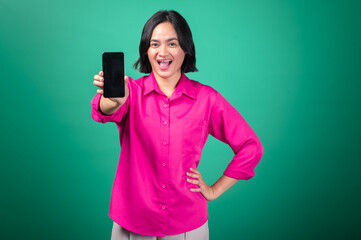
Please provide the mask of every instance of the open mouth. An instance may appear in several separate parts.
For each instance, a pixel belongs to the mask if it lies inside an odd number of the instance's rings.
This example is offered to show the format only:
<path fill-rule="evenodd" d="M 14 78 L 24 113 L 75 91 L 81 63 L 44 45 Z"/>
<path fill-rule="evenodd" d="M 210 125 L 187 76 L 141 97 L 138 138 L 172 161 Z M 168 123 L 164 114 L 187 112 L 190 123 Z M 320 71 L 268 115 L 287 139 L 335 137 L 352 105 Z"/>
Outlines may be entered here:
<path fill-rule="evenodd" d="M 161 68 L 162 67 L 168 67 L 172 62 L 172 60 L 157 60 L 157 61 Z"/>

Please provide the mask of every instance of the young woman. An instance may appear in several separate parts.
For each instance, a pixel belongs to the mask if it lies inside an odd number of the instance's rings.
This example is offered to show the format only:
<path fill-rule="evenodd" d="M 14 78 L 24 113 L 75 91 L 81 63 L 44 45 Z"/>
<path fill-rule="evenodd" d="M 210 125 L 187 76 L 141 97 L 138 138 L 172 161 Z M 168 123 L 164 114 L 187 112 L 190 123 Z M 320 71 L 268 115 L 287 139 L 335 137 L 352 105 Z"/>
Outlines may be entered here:
<path fill-rule="evenodd" d="M 111 240 L 136 239 L 175 239 L 208 240 L 209 236 L 207 202 L 217 198 L 240 179 L 247 180 L 254 176 L 254 170 L 263 153 L 262 145 L 254 132 L 237 110 L 233 107 L 215 90 L 211 87 L 189 79 L 184 73 L 198 71 L 195 65 L 195 49 L 190 29 L 185 19 L 176 11 L 159 11 L 148 20 L 143 29 L 139 49 L 140 56 L 135 65 L 141 72 L 150 74 L 135 80 L 126 76 L 125 81 L 126 96 L 122 98 L 103 98 L 103 71 L 94 76 L 94 85 L 98 87 L 97 93 L 91 102 L 93 120 L 104 123 L 115 122 L 119 131 L 121 152 L 112 192 L 109 216 L 114 221 Z M 218 181 L 211 186 L 206 184 L 197 168 L 208 134 L 229 145 L 235 154 Z"/>

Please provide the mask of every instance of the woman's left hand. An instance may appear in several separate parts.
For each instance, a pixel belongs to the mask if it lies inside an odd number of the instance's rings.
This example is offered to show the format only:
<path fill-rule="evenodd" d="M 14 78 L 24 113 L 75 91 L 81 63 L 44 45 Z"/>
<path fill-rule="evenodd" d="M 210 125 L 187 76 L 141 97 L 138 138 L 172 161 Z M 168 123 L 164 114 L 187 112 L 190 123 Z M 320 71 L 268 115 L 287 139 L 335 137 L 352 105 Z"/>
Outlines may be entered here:
<path fill-rule="evenodd" d="M 191 188 L 190 191 L 195 192 L 201 192 L 205 199 L 209 201 L 216 199 L 216 196 L 215 196 L 213 187 L 206 184 L 201 176 L 201 172 L 197 170 L 192 168 L 190 170 L 193 172 L 186 172 L 187 176 L 189 176 L 193 178 L 195 178 L 195 180 L 187 178 L 187 180 L 188 182 L 199 186 L 199 188 Z"/>

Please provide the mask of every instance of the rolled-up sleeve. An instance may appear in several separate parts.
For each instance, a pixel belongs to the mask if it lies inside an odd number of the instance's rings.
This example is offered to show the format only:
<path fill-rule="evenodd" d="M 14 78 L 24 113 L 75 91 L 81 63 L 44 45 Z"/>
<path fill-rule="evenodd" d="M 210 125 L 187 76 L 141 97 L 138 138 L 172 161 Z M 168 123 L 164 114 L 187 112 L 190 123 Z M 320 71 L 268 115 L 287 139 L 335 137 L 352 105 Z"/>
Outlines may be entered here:
<path fill-rule="evenodd" d="M 130 97 L 127 98 L 126 102 L 117 109 L 117 111 L 110 115 L 105 115 L 101 112 L 99 108 L 100 100 L 102 95 L 97 93 L 91 101 L 92 111 L 92 117 L 95 121 L 104 123 L 109 122 L 114 122 L 119 123 L 123 121 L 124 120 L 128 110 L 129 106 Z"/>
<path fill-rule="evenodd" d="M 233 151 L 235 155 L 227 167 L 223 174 L 229 177 L 239 180 L 248 180 L 255 175 L 254 170 L 256 166 L 259 162 L 263 154 L 263 148 L 259 139 L 255 133 L 238 111 L 217 91 L 214 105 L 213 103 L 212 111 L 208 127 L 209 133 L 219 140 L 229 145 Z"/>

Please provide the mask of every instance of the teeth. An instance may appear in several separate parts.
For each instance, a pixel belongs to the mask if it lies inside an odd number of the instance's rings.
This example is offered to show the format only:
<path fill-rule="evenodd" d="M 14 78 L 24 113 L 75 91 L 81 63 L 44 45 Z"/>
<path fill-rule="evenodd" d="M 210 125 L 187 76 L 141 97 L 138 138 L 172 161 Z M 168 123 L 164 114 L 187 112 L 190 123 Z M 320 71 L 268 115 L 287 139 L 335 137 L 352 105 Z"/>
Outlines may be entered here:
<path fill-rule="evenodd" d="M 171 64 L 172 60 L 159 60 L 161 61 L 158 60 L 159 65 L 162 67 L 163 67 L 167 66 Z"/>

